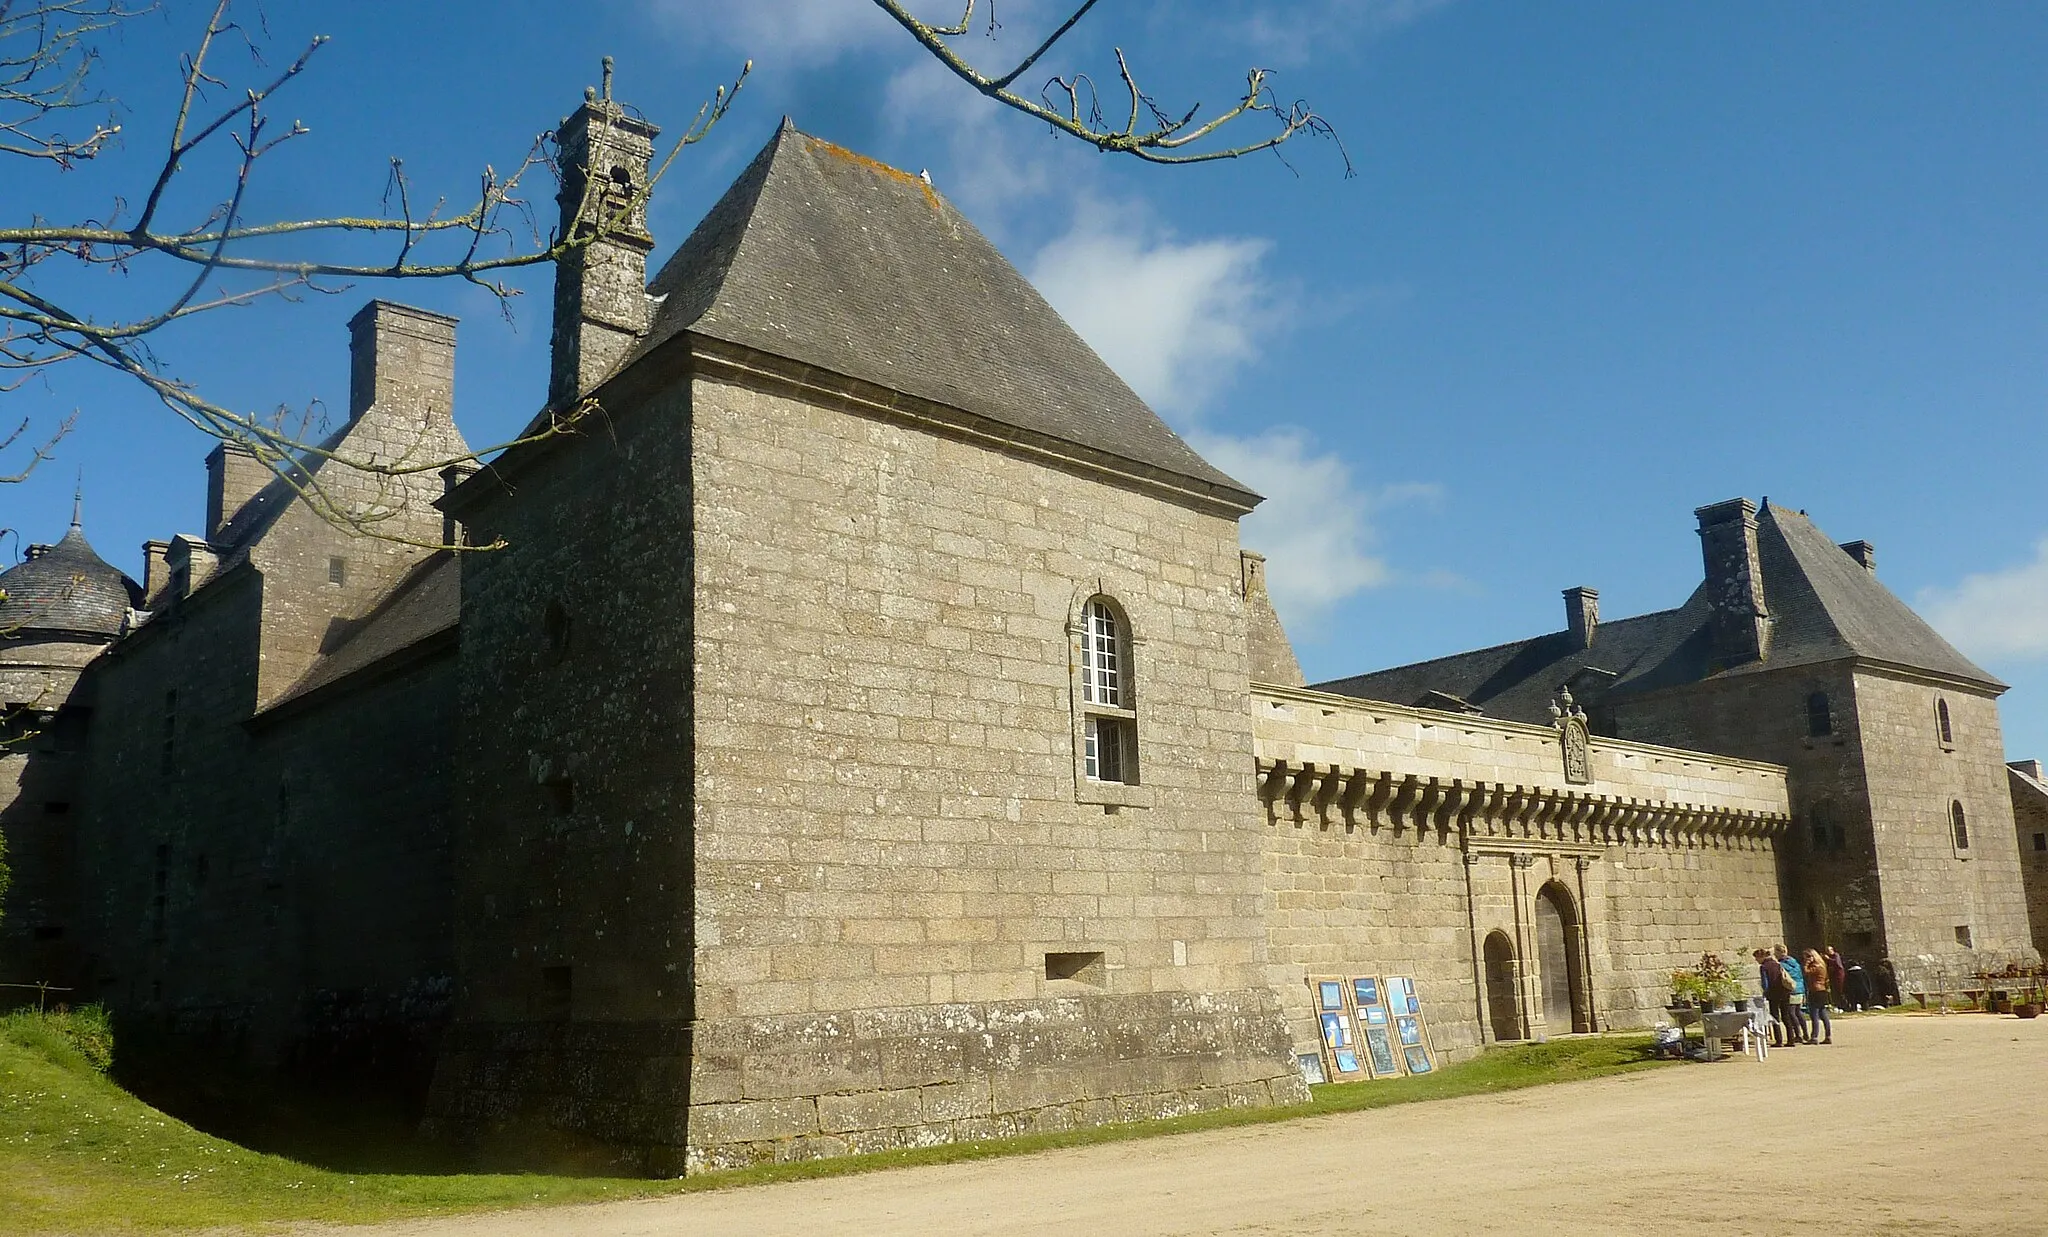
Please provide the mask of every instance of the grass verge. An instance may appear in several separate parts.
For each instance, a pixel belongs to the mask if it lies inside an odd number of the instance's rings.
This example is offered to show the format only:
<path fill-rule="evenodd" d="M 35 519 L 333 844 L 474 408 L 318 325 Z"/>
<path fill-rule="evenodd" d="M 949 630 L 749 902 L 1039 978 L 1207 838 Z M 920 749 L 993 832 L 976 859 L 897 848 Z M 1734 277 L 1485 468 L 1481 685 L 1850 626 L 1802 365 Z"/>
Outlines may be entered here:
<path fill-rule="evenodd" d="M 1506 1049 L 1417 1078 L 1317 1087 L 1309 1104 L 1280 1109 L 1224 1110 L 1147 1123 L 1051 1132 L 982 1143 L 948 1145 L 753 1168 L 671 1181 L 523 1174 L 418 1174 L 337 1172 L 250 1150 L 200 1132 L 146 1105 L 107 1079 L 67 1040 L 0 1021 L 0 1212 L 10 1233 L 102 1233 L 250 1227 L 283 1221 L 365 1222 L 413 1216 L 695 1191 L 944 1163 L 1356 1111 L 1656 1068 L 1644 1036 L 1597 1037 Z"/>

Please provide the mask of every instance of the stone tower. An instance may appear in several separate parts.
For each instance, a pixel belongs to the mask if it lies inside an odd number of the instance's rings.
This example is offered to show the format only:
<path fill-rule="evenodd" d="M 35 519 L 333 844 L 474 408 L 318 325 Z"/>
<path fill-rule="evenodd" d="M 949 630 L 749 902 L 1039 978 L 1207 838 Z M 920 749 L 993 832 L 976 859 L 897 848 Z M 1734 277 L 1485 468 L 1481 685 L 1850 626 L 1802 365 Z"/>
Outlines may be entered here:
<path fill-rule="evenodd" d="M 560 409 L 575 401 L 615 370 L 649 326 L 651 309 L 646 292 L 646 261 L 654 243 L 646 224 L 647 189 L 657 127 L 631 115 L 611 98 L 611 59 L 605 58 L 602 91 L 587 91 L 583 105 L 560 125 L 556 137 L 561 163 L 560 238 L 584 242 L 557 259 L 549 407 Z"/>

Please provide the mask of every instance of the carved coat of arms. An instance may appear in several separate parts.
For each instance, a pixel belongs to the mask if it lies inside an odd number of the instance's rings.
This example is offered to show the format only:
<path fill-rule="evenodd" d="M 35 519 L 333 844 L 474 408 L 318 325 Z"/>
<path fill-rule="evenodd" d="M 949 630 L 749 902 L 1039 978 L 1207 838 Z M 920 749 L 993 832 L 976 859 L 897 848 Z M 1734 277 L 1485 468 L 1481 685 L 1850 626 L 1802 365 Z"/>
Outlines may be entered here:
<path fill-rule="evenodd" d="M 1586 713 L 1574 700 L 1568 687 L 1561 689 L 1560 699 L 1553 701 L 1550 707 L 1554 725 L 1560 733 L 1565 780 L 1568 784 L 1583 785 L 1593 782 L 1590 763 L 1590 747 Z"/>

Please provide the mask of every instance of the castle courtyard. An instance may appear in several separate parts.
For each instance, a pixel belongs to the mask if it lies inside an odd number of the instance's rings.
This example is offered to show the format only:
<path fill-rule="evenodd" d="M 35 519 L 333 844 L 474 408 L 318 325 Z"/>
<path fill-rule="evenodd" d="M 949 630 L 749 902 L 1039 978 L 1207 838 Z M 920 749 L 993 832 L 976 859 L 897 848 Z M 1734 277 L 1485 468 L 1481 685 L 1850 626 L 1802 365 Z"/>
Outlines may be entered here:
<path fill-rule="evenodd" d="M 2048 1128 L 2048 1024 L 1998 1016 L 1897 1016 L 1842 1018 L 1836 1045 L 1775 1052 L 1766 1064 L 1740 1058 L 1489 1096 L 987 1161 L 589 1207 L 324 1231 L 427 1237 L 479 1237 L 746 1233 L 1151 1234 L 1403 1233 L 1776 1234 L 1817 1226 L 1818 1231 L 1931 1234 L 2048 1231 L 2048 1170 L 2037 1151 Z"/>

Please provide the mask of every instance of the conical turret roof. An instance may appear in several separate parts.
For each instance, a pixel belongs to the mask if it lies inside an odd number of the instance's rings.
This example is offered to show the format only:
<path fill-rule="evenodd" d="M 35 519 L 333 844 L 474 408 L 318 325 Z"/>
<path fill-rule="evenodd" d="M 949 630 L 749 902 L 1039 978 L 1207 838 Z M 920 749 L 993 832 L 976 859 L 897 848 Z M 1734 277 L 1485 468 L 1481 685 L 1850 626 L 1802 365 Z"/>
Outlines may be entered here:
<path fill-rule="evenodd" d="M 75 513 L 73 525 L 56 544 L 31 546 L 26 559 L 0 575 L 0 639 L 39 635 L 75 635 L 114 638 L 122 633 L 128 609 L 141 605 L 141 590 L 130 578 L 101 558 L 87 541 Z"/>

